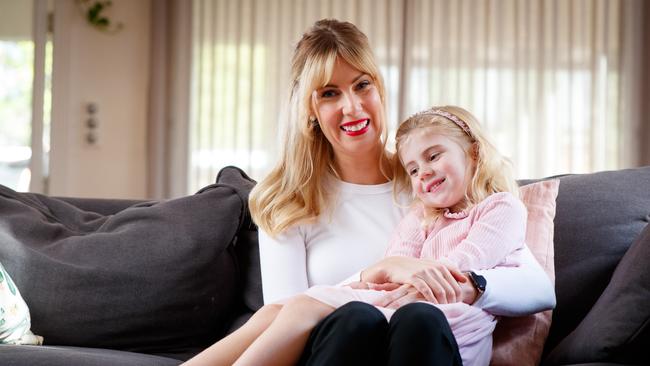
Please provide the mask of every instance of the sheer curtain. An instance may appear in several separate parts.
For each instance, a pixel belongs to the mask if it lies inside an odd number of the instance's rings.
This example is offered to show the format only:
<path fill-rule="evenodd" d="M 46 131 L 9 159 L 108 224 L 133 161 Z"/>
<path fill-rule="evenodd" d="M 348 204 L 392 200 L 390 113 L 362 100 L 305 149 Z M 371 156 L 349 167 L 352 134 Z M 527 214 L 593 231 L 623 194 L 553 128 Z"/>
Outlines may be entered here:
<path fill-rule="evenodd" d="M 432 104 L 456 104 L 471 110 L 487 128 L 500 151 L 512 159 L 520 177 L 539 177 L 567 172 L 578 173 L 617 168 L 622 165 L 621 132 L 626 126 L 620 117 L 622 9 L 623 1 L 609 0 L 534 1 L 522 0 L 475 1 L 417 0 L 409 3 L 408 12 L 406 63 L 405 111 L 415 111 Z"/>
<path fill-rule="evenodd" d="M 624 80 L 632 81 L 644 66 L 634 61 L 634 49 L 644 47 L 628 23 L 642 24 L 643 17 L 634 15 L 644 6 L 641 0 L 321 0 L 194 0 L 192 4 L 192 69 L 190 97 L 188 192 L 213 181 L 219 169 L 226 165 L 237 165 L 259 180 L 271 167 L 279 152 L 278 128 L 280 111 L 286 99 L 291 52 L 303 32 L 318 18 L 332 17 L 353 22 L 369 37 L 387 85 L 389 121 L 391 132 L 402 118 L 431 105 L 457 104 L 473 112 L 485 126 L 500 150 L 514 161 L 519 177 L 531 178 L 563 173 L 578 173 L 625 167 L 635 163 L 636 152 L 629 149 L 639 144 L 635 135 L 640 120 L 628 103 L 645 103 L 639 98 L 624 99 Z"/>
<path fill-rule="evenodd" d="M 397 96 L 401 37 L 402 2 L 383 0 L 368 0 L 362 1 L 334 0 L 309 1 L 301 0 L 244 0 L 240 1 L 220 0 L 194 0 L 193 5 L 193 71 L 191 93 L 189 191 L 213 181 L 220 167 L 236 164 L 258 180 L 270 169 L 279 151 L 278 131 L 281 108 L 286 99 L 289 82 L 290 62 L 293 47 L 305 30 L 318 19 L 332 17 L 353 22 L 365 32 L 373 44 L 388 83 L 388 89 Z"/>

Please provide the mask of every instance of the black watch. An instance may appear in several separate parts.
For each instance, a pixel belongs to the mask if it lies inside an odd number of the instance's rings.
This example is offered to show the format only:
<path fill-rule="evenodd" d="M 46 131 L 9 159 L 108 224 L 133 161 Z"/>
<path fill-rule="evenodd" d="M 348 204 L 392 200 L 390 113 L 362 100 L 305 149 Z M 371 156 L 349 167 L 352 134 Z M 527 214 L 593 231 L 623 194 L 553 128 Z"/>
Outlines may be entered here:
<path fill-rule="evenodd" d="M 479 275 L 472 271 L 468 272 L 470 280 L 472 284 L 476 289 L 478 291 L 478 295 L 476 300 L 484 293 L 487 285 L 487 282 L 484 276 Z"/>

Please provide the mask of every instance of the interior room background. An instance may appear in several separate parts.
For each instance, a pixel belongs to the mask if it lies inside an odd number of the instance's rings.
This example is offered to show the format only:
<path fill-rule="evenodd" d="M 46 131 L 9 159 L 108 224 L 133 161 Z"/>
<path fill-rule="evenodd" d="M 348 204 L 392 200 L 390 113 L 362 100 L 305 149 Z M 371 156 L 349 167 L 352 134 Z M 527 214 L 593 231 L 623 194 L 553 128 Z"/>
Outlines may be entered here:
<path fill-rule="evenodd" d="M 143 198 L 174 197 L 192 193 L 213 181 L 221 166 L 237 165 L 258 180 L 272 167 L 279 153 L 282 111 L 286 99 L 291 53 L 301 34 L 317 19 L 332 17 L 353 22 L 369 37 L 387 86 L 389 133 L 403 118 L 430 105 L 456 104 L 471 110 L 487 128 L 499 149 L 513 161 L 519 178 L 533 178 L 565 173 L 582 173 L 650 164 L 650 123 L 649 26 L 650 4 L 641 0 L 118 0 L 102 10 L 110 26 L 90 25 L 86 11 L 97 2 L 73 0 L 0 0 L 0 183 L 19 189 L 68 196 Z"/>

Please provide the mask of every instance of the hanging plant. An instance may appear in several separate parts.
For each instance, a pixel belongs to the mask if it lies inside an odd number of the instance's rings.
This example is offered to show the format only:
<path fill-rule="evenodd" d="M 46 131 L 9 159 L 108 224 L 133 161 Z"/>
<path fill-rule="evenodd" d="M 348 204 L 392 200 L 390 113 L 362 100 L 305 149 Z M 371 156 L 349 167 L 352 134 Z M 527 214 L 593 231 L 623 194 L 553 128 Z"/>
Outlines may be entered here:
<path fill-rule="evenodd" d="M 115 33 L 119 31 L 123 28 L 123 24 L 121 22 L 115 23 L 112 22 L 105 13 L 105 10 L 112 5 L 111 1 L 76 0 L 84 16 L 89 24 L 99 30 L 110 33 Z"/>

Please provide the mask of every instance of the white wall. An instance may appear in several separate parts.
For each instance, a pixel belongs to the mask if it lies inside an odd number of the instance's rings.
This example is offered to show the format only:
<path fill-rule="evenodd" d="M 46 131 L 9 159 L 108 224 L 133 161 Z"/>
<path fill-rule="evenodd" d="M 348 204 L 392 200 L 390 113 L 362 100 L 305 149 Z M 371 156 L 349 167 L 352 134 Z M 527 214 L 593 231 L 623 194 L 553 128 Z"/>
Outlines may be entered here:
<path fill-rule="evenodd" d="M 85 21 L 75 0 L 57 0 L 55 4 L 54 36 L 53 99 L 49 194 L 63 196 L 119 198 L 146 198 L 146 135 L 148 100 L 151 0 L 112 0 L 112 6 L 106 11 L 111 21 L 124 23 L 123 29 L 115 34 L 102 32 L 92 27 Z M 94 146 L 86 142 L 86 104 L 93 101 L 98 107 L 98 141 Z"/>

